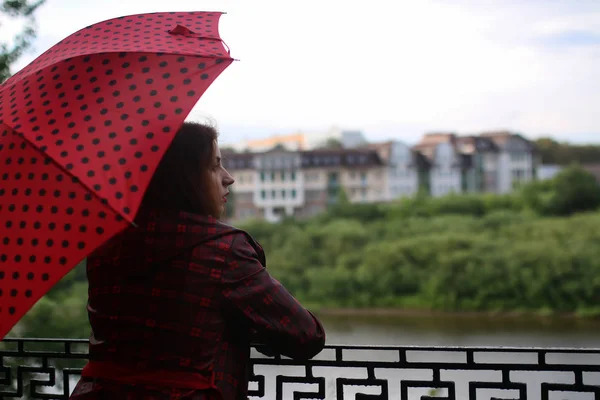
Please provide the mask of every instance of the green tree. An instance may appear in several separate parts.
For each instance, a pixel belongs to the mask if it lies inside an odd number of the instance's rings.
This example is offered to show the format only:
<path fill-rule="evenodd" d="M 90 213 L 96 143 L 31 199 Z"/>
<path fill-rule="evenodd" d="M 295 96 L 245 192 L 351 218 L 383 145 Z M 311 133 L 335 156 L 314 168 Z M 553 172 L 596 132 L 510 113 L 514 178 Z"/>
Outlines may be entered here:
<path fill-rule="evenodd" d="M 597 163 L 600 158 L 600 145 L 587 144 L 583 145 L 576 145 L 564 142 L 558 142 L 550 138 L 541 138 L 535 141 L 535 145 L 540 154 L 541 158 L 543 164 L 551 164 L 568 165 L 572 163 L 579 163 L 583 164 L 592 163 Z"/>
<path fill-rule="evenodd" d="M 579 166 L 574 164 L 566 168 L 556 175 L 553 179 L 542 181 L 531 182 L 523 186 L 519 191 L 525 206 L 543 215 L 569 215 L 580 212 L 597 209 L 600 205 L 600 187 L 594 176 Z"/>
<path fill-rule="evenodd" d="M 4 0 L 0 6 L 0 14 L 7 17 L 24 19 L 25 23 L 22 32 L 14 37 L 12 45 L 5 43 L 0 43 L 0 83 L 8 79 L 11 75 L 10 68 L 12 64 L 17 61 L 30 46 L 36 35 L 36 27 L 34 13 L 46 0 L 37 0 L 33 1 L 27 0 Z"/>
<path fill-rule="evenodd" d="M 550 204 L 552 213 L 556 215 L 568 215 L 579 212 L 597 209 L 600 205 L 600 187 L 594 176 L 577 165 L 573 165 L 561 171 L 553 180 L 554 188 L 554 195 Z"/>

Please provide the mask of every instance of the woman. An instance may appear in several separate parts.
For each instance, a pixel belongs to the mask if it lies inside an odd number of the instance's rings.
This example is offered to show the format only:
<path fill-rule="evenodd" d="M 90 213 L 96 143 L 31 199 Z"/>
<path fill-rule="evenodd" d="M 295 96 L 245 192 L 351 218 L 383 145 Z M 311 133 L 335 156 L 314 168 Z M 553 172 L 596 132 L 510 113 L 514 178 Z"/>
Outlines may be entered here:
<path fill-rule="evenodd" d="M 91 323 L 90 358 L 72 395 L 71 400 L 97 399 L 234 400 L 247 398 L 250 341 L 262 340 L 274 352 L 296 359 L 311 359 L 323 349 L 326 334 L 319 321 L 292 296 L 265 269 L 266 263 L 262 248 L 245 232 L 219 222 L 217 218 L 224 212 L 229 187 L 235 181 L 222 165 L 216 129 L 196 123 L 185 123 L 176 135 L 152 179 L 133 227 L 116 237 L 89 257 L 87 263 L 89 286 L 88 314 Z"/>

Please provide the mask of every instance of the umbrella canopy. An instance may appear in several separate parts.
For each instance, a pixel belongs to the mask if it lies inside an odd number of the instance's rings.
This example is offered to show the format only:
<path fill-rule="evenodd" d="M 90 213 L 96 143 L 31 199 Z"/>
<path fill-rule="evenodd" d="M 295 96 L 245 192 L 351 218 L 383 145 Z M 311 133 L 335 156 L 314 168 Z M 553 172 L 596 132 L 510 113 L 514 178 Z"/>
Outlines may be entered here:
<path fill-rule="evenodd" d="M 0 86 L 0 337 L 4 337 L 22 316 L 59 280 L 93 250 L 132 223 L 153 173 L 176 132 L 200 97 L 233 60 L 219 36 L 218 25 L 221 12 L 174 12 L 135 15 L 108 20 L 80 30 L 51 48 Z"/>

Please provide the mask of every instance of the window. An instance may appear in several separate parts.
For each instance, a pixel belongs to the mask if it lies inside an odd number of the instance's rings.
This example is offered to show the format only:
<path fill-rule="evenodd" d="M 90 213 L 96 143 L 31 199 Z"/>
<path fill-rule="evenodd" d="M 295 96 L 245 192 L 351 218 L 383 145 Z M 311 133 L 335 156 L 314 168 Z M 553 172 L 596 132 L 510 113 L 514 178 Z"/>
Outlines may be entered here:
<path fill-rule="evenodd" d="M 516 162 L 521 162 L 526 160 L 527 156 L 528 155 L 524 152 L 514 152 L 510 154 L 511 161 Z"/>
<path fill-rule="evenodd" d="M 260 178 L 261 182 L 264 182 L 265 180 L 265 174 L 264 172 L 260 172 Z"/>
<path fill-rule="evenodd" d="M 283 190 L 281 192 L 281 196 L 284 200 L 286 197 L 286 192 L 287 191 Z"/>
<path fill-rule="evenodd" d="M 329 180 L 329 184 L 337 184 L 338 180 L 338 174 L 334 172 L 328 174 L 330 175 L 328 176 Z"/>
<path fill-rule="evenodd" d="M 285 181 L 285 172 L 283 171 L 280 172 L 281 181 Z"/>
<path fill-rule="evenodd" d="M 261 190 L 261 197 L 262 199 L 266 199 L 266 192 L 265 190 Z"/>
<path fill-rule="evenodd" d="M 271 198 L 275 199 L 276 197 L 276 192 L 277 191 L 273 190 L 271 192 Z"/>
<path fill-rule="evenodd" d="M 271 172 L 271 181 L 275 181 L 275 172 Z"/>
<path fill-rule="evenodd" d="M 512 175 L 513 179 L 518 180 L 520 180 L 524 178 L 525 176 L 525 171 L 521 169 L 514 169 L 516 170 L 512 170 Z"/>
<path fill-rule="evenodd" d="M 291 180 L 294 181 L 296 180 L 296 175 L 295 171 L 292 171 L 291 174 Z"/>
<path fill-rule="evenodd" d="M 296 198 L 296 191 L 297 190 L 293 189 L 291 191 L 291 196 L 292 198 Z"/>

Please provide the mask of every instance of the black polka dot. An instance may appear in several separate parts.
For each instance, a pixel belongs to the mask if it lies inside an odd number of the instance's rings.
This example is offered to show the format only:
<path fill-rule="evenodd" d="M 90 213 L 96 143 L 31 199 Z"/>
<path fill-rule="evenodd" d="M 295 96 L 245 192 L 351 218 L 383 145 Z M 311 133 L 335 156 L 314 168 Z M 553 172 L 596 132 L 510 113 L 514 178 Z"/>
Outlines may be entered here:
<path fill-rule="evenodd" d="M 0 177 L 0 259 L 21 269 L 32 286 L 3 286 L 4 296 L 14 295 L 15 303 L 6 305 L 2 311 L 20 315 L 27 307 L 18 301 L 44 295 L 48 289 L 44 284 L 59 266 L 69 267 L 71 260 L 113 234 L 113 225 L 100 226 L 108 217 L 113 224 L 112 215 L 99 210 L 113 200 L 136 199 L 148 183 L 137 174 L 148 172 L 156 166 L 151 156 L 163 150 L 168 138 L 157 140 L 156 135 L 171 134 L 184 116 L 189 102 L 205 91 L 214 76 L 208 68 L 230 58 L 218 40 L 193 40 L 210 62 L 193 57 L 172 55 L 193 39 L 164 33 L 164 24 L 186 24 L 201 37 L 216 36 L 214 17 L 207 13 L 158 13 L 151 16 L 129 17 L 92 26 L 63 41 L 24 68 L 18 84 L 5 91 L 0 118 L 11 123 L 14 129 L 30 132 L 37 148 L 24 142 L 23 135 L 15 134 L 14 139 L 0 129 Z M 118 208 L 123 216 L 135 213 L 128 200 Z M 85 186 L 70 177 L 79 176 Z M 142 55 L 145 47 L 155 49 Z M 11 231 L 11 236 L 4 235 L 3 229 Z M 39 156 L 49 152 L 53 158 Z M 60 268 L 60 276 L 67 268 Z M 215 68 L 215 76 L 221 69 Z"/>

